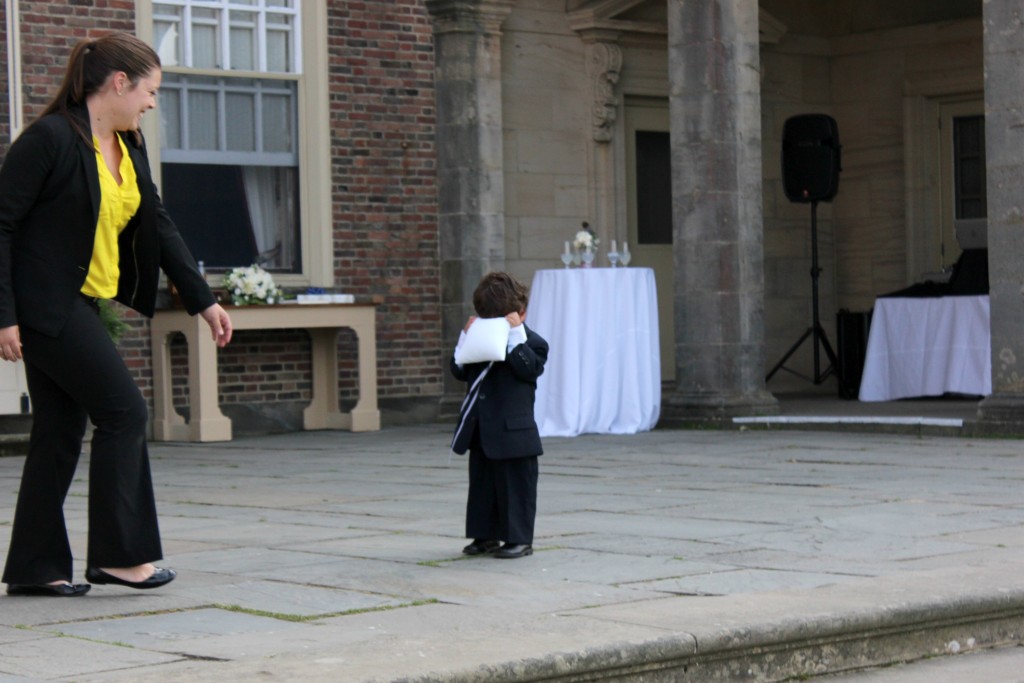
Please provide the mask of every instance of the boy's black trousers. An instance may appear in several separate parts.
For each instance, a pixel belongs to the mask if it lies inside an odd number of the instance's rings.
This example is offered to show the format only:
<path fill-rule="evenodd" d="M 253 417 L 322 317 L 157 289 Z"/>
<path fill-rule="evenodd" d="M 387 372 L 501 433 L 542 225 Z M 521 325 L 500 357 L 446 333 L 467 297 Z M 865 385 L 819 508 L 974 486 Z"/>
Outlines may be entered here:
<path fill-rule="evenodd" d="M 532 545 L 533 541 L 538 479 L 538 456 L 497 460 L 488 458 L 480 448 L 478 442 L 472 444 L 469 456 L 469 492 L 467 501 L 466 534 L 468 538 L 484 540 L 501 540 L 507 543 Z"/>

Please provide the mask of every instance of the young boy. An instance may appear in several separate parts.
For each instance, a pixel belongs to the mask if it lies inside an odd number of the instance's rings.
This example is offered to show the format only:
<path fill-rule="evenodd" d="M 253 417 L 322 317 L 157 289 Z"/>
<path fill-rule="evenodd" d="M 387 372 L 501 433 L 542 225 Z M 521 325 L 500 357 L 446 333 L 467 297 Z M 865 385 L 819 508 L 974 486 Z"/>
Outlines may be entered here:
<path fill-rule="evenodd" d="M 548 354 L 548 343 L 524 324 L 528 299 L 526 287 L 509 273 L 493 272 L 483 277 L 473 294 L 474 309 L 480 318 L 505 318 L 511 327 L 504 361 L 458 364 L 453 356 L 450 363 L 452 374 L 469 385 L 451 448 L 460 455 L 469 450 L 469 487 L 466 518 L 466 536 L 474 540 L 462 550 L 469 555 L 492 553 L 498 558 L 511 559 L 532 554 L 538 473 L 537 457 L 543 452 L 534 412 L 536 383 L 543 370 Z M 460 346 L 476 317 L 471 315 L 458 341 Z"/>

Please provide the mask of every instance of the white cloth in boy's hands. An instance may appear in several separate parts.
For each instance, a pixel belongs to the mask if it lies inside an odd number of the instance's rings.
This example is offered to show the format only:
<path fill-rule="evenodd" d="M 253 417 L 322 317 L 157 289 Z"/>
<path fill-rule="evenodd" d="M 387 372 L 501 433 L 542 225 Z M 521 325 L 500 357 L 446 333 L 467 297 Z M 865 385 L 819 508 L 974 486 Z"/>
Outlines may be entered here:
<path fill-rule="evenodd" d="M 527 341 L 526 329 L 524 324 L 520 324 L 511 328 L 508 337 L 506 351 L 509 352 L 518 345 Z"/>
<path fill-rule="evenodd" d="M 509 340 L 510 326 L 507 320 L 503 318 L 476 318 L 467 331 L 461 333 L 459 341 L 454 353 L 455 363 L 460 366 L 471 363 L 494 361 L 505 361 Z"/>

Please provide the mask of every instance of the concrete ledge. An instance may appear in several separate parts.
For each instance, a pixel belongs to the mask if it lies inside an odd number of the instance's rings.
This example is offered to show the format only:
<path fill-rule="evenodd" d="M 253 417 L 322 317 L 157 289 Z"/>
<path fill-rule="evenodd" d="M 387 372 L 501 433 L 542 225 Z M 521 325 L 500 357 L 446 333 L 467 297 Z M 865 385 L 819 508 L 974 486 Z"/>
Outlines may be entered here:
<path fill-rule="evenodd" d="M 19 434 L 0 434 L 0 457 L 9 456 L 21 456 L 27 454 L 29 443 L 29 433 Z"/>
<path fill-rule="evenodd" d="M 916 573 L 854 582 L 821 589 L 719 597 L 680 597 L 577 611 L 572 614 L 582 619 L 610 620 L 626 624 L 686 629 L 668 636 L 643 643 L 612 643 L 579 652 L 563 652 L 460 672 L 438 673 L 393 680 L 403 683 L 469 683 L 615 681 L 635 683 L 699 683 L 737 681 L 783 681 L 1020 643 L 1024 637 L 1024 581 L 1005 589 L 986 581 L 1011 573 L 1012 566 L 1005 570 L 971 572 L 966 576 L 954 572 Z"/>
<path fill-rule="evenodd" d="M 788 416 L 767 416 L 733 417 L 732 426 L 742 429 L 773 429 L 854 432 L 885 434 L 904 434 L 942 436 L 965 436 L 965 421 L 957 418 L 940 418 L 888 416 L 805 416 L 792 415 Z"/>

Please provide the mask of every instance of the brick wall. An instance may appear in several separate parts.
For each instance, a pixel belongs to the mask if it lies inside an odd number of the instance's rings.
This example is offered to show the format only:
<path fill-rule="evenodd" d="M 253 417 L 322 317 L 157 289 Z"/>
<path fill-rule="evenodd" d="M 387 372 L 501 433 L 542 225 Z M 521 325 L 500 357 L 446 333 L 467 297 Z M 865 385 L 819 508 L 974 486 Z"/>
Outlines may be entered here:
<path fill-rule="evenodd" d="M 130 0 L 95 0 L 91 2 L 72 0 L 66 2 L 32 1 L 22 0 L 19 5 L 22 53 L 22 73 L 25 86 L 25 119 L 28 123 L 51 99 L 63 77 L 66 60 L 72 46 L 81 39 L 100 35 L 113 30 L 134 32 L 135 24 L 134 2 Z"/>
<path fill-rule="evenodd" d="M 362 2 L 333 2 L 329 11 L 330 89 L 335 239 L 335 268 L 337 283 L 348 292 L 383 295 L 385 302 L 378 313 L 379 385 L 381 397 L 437 396 L 441 394 L 439 252 L 436 214 L 434 72 L 432 35 L 428 16 L 421 0 L 369 0 Z"/>
<path fill-rule="evenodd" d="M 328 1 L 329 63 L 335 285 L 349 293 L 383 296 L 377 318 L 379 396 L 387 423 L 389 402 L 405 406 L 410 398 L 434 406 L 442 391 L 442 373 L 434 133 L 433 48 L 431 26 L 421 0 Z M 76 40 L 114 30 L 135 31 L 134 1 L 74 0 L 64 3 L 22 1 L 20 5 L 27 122 L 51 99 L 62 77 L 66 57 Z M 259 413 L 259 406 L 304 405 L 310 400 L 309 336 L 300 331 L 265 333 L 244 331 L 220 355 L 220 385 L 222 406 L 244 406 Z M 142 317 L 121 308 L 132 327 L 121 342 L 122 352 L 148 399 L 152 401 L 152 370 L 148 326 Z M 344 404 L 351 404 L 356 394 L 354 335 L 342 334 L 339 340 L 339 390 Z M 176 405 L 187 412 L 184 340 L 171 341 Z M 1 105 L 0 133 L 7 127 L 6 99 Z M 6 151 L 6 135 L 0 153 Z"/>

